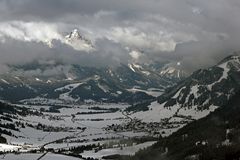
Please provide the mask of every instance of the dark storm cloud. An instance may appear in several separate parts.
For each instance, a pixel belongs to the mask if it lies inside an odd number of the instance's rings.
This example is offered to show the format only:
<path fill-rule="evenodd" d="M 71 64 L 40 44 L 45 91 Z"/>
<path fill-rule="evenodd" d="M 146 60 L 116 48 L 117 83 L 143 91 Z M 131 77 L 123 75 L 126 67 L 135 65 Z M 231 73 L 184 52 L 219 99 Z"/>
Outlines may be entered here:
<path fill-rule="evenodd" d="M 75 63 L 77 61 L 83 64 L 87 61 L 100 66 L 121 63 L 127 63 L 131 58 L 129 54 L 132 50 L 143 51 L 143 53 L 135 56 L 142 62 L 152 60 L 162 60 L 181 61 L 182 67 L 190 72 L 199 68 L 212 65 L 231 52 L 239 49 L 240 35 L 240 21 L 237 20 L 240 15 L 240 0 L 137 0 L 48 0 L 0 0 L 0 37 L 2 41 L 0 48 L 1 63 L 22 63 L 21 56 L 28 55 L 30 60 L 39 56 L 48 58 L 53 57 L 60 59 L 67 63 Z M 83 51 L 77 51 L 65 44 L 63 38 L 65 33 L 69 32 L 74 28 L 79 28 L 82 34 L 86 36 L 94 42 L 96 49 L 90 53 L 86 53 Z M 50 50 L 45 44 L 45 40 L 52 39 L 51 38 L 62 44 Z M 19 56 L 19 60 L 12 60 L 17 55 Z M 10 39 L 16 39 L 10 42 L 5 41 Z M 23 53 L 16 53 L 20 50 Z M 11 48 L 9 52 L 7 48 Z"/>

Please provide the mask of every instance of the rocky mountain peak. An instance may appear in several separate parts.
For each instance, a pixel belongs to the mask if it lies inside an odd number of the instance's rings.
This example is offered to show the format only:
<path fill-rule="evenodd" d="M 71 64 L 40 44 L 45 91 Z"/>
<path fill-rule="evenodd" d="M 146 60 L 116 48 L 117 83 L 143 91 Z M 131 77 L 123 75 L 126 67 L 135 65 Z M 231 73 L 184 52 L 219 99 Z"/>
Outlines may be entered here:
<path fill-rule="evenodd" d="M 79 32 L 78 29 L 75 29 L 71 31 L 70 34 L 66 35 L 66 39 L 82 39 L 82 37 Z"/>
<path fill-rule="evenodd" d="M 94 49 L 94 47 L 92 41 L 87 38 L 80 33 L 78 29 L 75 29 L 71 31 L 70 34 L 66 35 L 65 38 L 67 44 L 71 46 L 76 50 L 90 51 Z"/>

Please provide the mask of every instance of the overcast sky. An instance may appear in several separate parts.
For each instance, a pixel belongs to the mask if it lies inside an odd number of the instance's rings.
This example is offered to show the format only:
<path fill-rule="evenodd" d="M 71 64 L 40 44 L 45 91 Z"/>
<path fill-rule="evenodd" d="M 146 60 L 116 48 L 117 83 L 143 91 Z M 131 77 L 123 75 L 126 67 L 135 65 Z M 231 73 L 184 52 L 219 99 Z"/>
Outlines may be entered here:
<path fill-rule="evenodd" d="M 175 62 L 181 62 L 182 67 L 190 72 L 202 67 L 213 65 L 231 52 L 240 50 L 240 23 L 239 19 L 240 15 L 240 0 L 0 0 L 0 62 L 1 70 L 5 69 L 5 64 L 25 63 L 37 59 L 53 59 L 60 60 L 66 63 L 76 63 L 85 65 L 89 64 L 110 65 L 118 63 L 127 63 L 130 61 L 145 62 L 153 60 L 163 61 L 168 60 Z M 64 36 L 75 28 L 79 29 L 80 33 L 94 43 L 95 50 L 89 52 L 76 50 L 70 46 L 63 43 Z M 45 43 L 50 41 L 54 41 L 56 47 L 50 49 Z"/>

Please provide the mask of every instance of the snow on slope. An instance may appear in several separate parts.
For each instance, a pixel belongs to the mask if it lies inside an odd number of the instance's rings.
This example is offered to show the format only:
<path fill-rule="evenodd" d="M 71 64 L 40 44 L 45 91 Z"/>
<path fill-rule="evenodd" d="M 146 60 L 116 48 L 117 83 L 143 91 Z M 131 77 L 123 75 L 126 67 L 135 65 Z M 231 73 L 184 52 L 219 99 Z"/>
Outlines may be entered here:
<path fill-rule="evenodd" d="M 104 85 L 102 85 L 99 83 L 98 82 L 98 87 L 106 93 L 110 91 L 108 90 L 110 90 L 108 86 Z"/>
<path fill-rule="evenodd" d="M 181 106 L 179 105 L 175 105 L 169 108 L 170 107 L 164 107 L 165 103 L 161 104 L 159 104 L 156 100 L 154 103 L 153 101 L 149 107 L 149 111 L 145 111 L 137 112 L 131 115 L 131 117 L 134 117 L 140 119 L 145 122 L 160 122 L 165 119 L 172 119 L 173 117 L 178 115 L 189 116 L 193 119 L 197 119 L 196 120 L 204 117 L 210 113 L 211 112 L 218 108 L 217 106 L 211 106 L 210 109 L 206 110 L 200 111 L 197 110 L 197 106 L 193 106 L 191 109 L 181 108 Z"/>
<path fill-rule="evenodd" d="M 77 87 L 81 85 L 83 83 L 73 83 L 75 84 L 70 84 L 60 88 L 55 89 L 55 91 L 59 91 L 72 90 Z"/>
<path fill-rule="evenodd" d="M 239 71 L 240 71 L 240 57 L 238 56 L 231 56 L 230 60 L 229 60 L 218 65 L 216 66 L 223 69 L 223 71 L 222 76 L 218 79 L 219 80 L 213 83 L 208 85 L 208 87 L 211 91 L 212 89 L 212 87 L 216 84 L 221 82 L 222 80 L 227 79 L 228 79 L 229 73 L 229 72 L 231 69 L 229 65 L 235 66 L 233 67 Z"/>
<path fill-rule="evenodd" d="M 61 94 L 60 93 L 59 98 L 60 100 L 71 101 L 76 101 L 76 99 L 73 99 L 70 95 L 71 92 L 76 88 L 83 84 L 84 83 L 73 83 L 75 84 L 70 84 L 60 88 L 56 89 L 55 88 L 55 92 L 65 92 Z"/>
<path fill-rule="evenodd" d="M 128 64 L 129 68 L 134 72 L 136 72 L 132 65 L 133 64 Z"/>
<path fill-rule="evenodd" d="M 228 77 L 228 73 L 230 70 L 227 65 L 228 65 L 228 62 L 226 62 L 217 66 L 223 69 L 223 71 L 222 75 L 219 79 L 219 80 L 209 85 L 208 86 L 211 91 L 212 89 L 212 87 L 216 84 L 220 82 L 224 79 L 227 79 Z"/>
<path fill-rule="evenodd" d="M 134 87 L 135 88 L 130 89 L 127 89 L 128 91 L 134 93 L 139 92 L 143 92 L 151 96 L 156 97 L 160 96 L 163 92 L 162 90 L 155 88 L 149 88 L 148 90 L 144 90 L 140 89 Z"/>
<path fill-rule="evenodd" d="M 219 67 L 223 69 L 223 73 L 222 77 L 217 81 L 220 82 L 221 82 L 222 79 L 227 79 L 228 75 L 228 73 L 230 70 L 227 66 L 228 63 L 226 63 L 228 62 L 224 63 L 218 66 Z"/>
<path fill-rule="evenodd" d="M 1 79 L 1 81 L 9 85 L 10 83 L 4 79 Z"/>

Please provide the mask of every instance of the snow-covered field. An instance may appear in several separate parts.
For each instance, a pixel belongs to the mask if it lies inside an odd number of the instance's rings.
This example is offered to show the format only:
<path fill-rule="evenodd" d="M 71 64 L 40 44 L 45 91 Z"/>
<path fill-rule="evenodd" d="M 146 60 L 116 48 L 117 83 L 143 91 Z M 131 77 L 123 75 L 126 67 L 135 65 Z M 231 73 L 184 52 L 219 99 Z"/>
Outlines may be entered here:
<path fill-rule="evenodd" d="M 32 154 L 26 153 L 28 154 L 12 154 L 0 155 L 1 160 L 2 159 L 9 160 L 36 160 L 44 154 Z M 68 156 L 61 155 L 49 153 L 45 155 L 41 160 L 79 160 L 79 158 L 76 158 Z"/>
<path fill-rule="evenodd" d="M 22 147 L 14 145 L 0 144 L 0 152 L 7 152 L 16 151 L 20 148 Z"/>
<path fill-rule="evenodd" d="M 218 107 L 213 106 L 208 110 L 199 111 L 194 107 L 186 111 L 178 105 L 173 106 L 170 108 L 164 107 L 164 103 L 160 104 L 156 102 L 152 102 L 147 111 L 132 112 L 128 113 L 124 110 L 130 105 L 120 104 L 102 104 L 68 105 L 60 107 L 58 106 L 55 108 L 57 112 L 49 112 L 53 106 L 21 105 L 38 114 L 28 114 L 25 116 L 18 115 L 17 118 L 13 118 L 12 120 L 15 125 L 19 121 L 23 127 L 18 127 L 18 130 L 13 130 L 5 129 L 14 134 L 10 136 L 3 134 L 9 145 L 0 144 L 0 151 L 4 152 L 15 151 L 22 153 L 37 150 L 38 152 L 42 148 L 56 152 L 60 149 L 66 153 L 74 147 L 96 145 L 105 147 L 97 151 L 93 148 L 82 153 L 79 154 L 84 157 L 89 157 L 87 156 L 98 158 L 104 156 L 116 154 L 125 155 L 133 155 L 140 149 L 150 146 L 156 142 L 150 140 L 136 144 L 132 144 L 125 146 L 126 142 L 123 143 L 123 147 L 119 144 L 121 140 L 127 140 L 135 138 L 150 137 L 167 136 L 184 126 L 193 119 L 203 118 Z M 21 154 L 20 159 L 26 157 L 37 156 L 39 155 Z M 60 155 L 48 154 L 43 158 L 54 156 L 55 157 Z M 115 147 L 105 145 L 110 143 L 116 143 Z M 1 120 L 1 123 L 8 123 L 8 120 Z M 10 159 L 16 155 L 12 154 L 8 155 Z"/>
<path fill-rule="evenodd" d="M 58 108 L 58 112 L 53 113 L 47 111 L 52 107 L 48 106 L 41 106 L 33 105 L 35 106 L 20 105 L 32 110 L 43 113 L 39 115 L 37 114 L 22 116 L 18 115 L 18 119 L 13 119 L 13 124 L 20 121 L 25 127 L 19 127 L 18 130 L 9 130 L 14 136 L 2 135 L 6 138 L 9 145 L 4 144 L 0 145 L 0 151 L 4 152 L 15 151 L 23 153 L 24 152 L 28 152 L 32 150 L 40 150 L 41 146 L 47 149 L 53 149 L 55 150 L 94 144 L 103 144 L 123 139 L 129 139 L 129 138 L 146 136 L 148 134 L 144 132 L 125 131 L 123 132 L 115 132 L 111 130 L 106 130 L 107 127 L 113 124 L 120 125 L 132 121 L 121 112 L 129 105 L 119 104 L 103 104 L 101 105 L 83 105 L 67 106 L 62 108 Z M 17 158 L 23 159 L 39 155 L 22 154 Z M 131 155 L 138 151 L 138 145 L 131 148 Z M 112 148 L 113 152 L 107 152 L 111 155 L 112 153 L 119 152 L 118 149 Z M 15 155 L 12 154 L 4 159 L 14 159 Z M 148 146 L 151 144 L 147 142 L 144 146 Z M 7 123 L 7 121 L 2 120 L 1 123 Z M 110 111 L 115 108 L 119 111 Z M 50 154 L 44 158 L 53 156 L 53 155 Z M 120 153 L 124 153 L 125 148 Z M 106 153 L 102 155 L 107 155 Z"/>
<path fill-rule="evenodd" d="M 86 157 L 100 158 L 104 156 L 113 155 L 117 155 L 115 154 L 122 155 L 133 155 L 138 151 L 141 149 L 147 148 L 148 147 L 154 144 L 155 143 L 157 142 L 155 141 L 150 141 L 148 142 L 147 142 L 140 144 L 128 147 L 125 147 L 121 149 L 120 147 L 116 148 L 106 149 L 104 149 L 100 151 L 95 153 L 94 151 L 85 151 L 82 155 L 82 156 L 88 158 Z"/>
<path fill-rule="evenodd" d="M 100 138 L 104 138 L 119 137 L 118 135 L 105 131 L 104 128 L 112 124 L 119 124 L 129 120 L 126 117 L 122 115 L 121 110 L 113 113 L 86 114 L 79 114 L 77 113 L 98 112 L 106 112 L 106 110 L 94 110 L 90 108 L 97 106 L 85 105 L 79 106 L 73 106 L 73 108 L 63 108 L 59 109 L 60 113 L 56 113 L 44 112 L 42 116 L 34 115 L 29 115 L 25 117 L 21 117 L 21 121 L 32 124 L 32 125 L 36 125 L 40 124 L 53 127 L 59 127 L 63 128 L 63 131 L 53 132 L 46 132 L 30 127 L 20 128 L 20 132 L 16 131 L 11 131 L 18 137 L 14 137 L 6 136 L 9 142 L 15 144 L 20 144 L 24 142 L 30 144 L 36 145 L 37 146 L 42 145 L 50 141 L 52 141 L 69 136 L 76 135 L 80 138 L 83 137 L 87 137 L 88 142 L 93 139 Z M 110 108 L 121 108 L 123 109 L 128 106 L 120 105 L 109 104 L 105 105 L 98 106 L 105 109 Z M 42 106 L 34 106 L 33 108 L 39 110 L 42 108 L 48 109 L 50 107 Z M 86 127 L 83 133 L 81 129 L 77 128 L 79 127 L 81 128 Z M 31 108 L 29 105 L 28 108 Z"/>

